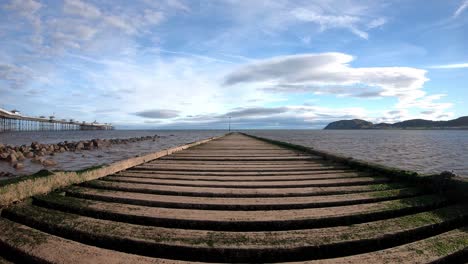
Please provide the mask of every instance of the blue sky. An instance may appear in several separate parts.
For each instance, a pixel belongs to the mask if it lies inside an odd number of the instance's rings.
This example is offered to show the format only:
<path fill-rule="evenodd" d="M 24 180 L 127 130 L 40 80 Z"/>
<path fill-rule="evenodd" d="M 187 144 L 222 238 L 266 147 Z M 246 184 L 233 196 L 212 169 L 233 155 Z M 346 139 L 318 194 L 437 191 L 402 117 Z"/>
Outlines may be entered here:
<path fill-rule="evenodd" d="M 319 0 L 315 1 L 265 0 L 236 1 L 232 0 L 137 0 L 133 1 L 75 0 L 7 0 L 0 2 L 0 108 L 21 110 L 23 114 L 35 116 L 55 114 L 58 118 L 72 118 L 87 121 L 111 122 L 121 128 L 224 128 L 229 117 L 236 128 L 320 128 L 329 122 L 341 119 L 360 118 L 376 122 L 392 122 L 415 118 L 445 120 L 468 114 L 466 104 L 468 100 L 468 0 L 381 0 Z"/>

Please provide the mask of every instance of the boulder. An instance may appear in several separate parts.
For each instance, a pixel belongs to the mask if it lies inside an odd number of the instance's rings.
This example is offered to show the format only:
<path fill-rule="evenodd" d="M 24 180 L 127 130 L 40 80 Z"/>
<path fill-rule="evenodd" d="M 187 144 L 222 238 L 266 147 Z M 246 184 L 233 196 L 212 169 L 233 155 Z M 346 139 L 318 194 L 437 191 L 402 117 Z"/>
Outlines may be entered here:
<path fill-rule="evenodd" d="M 103 143 L 102 140 L 97 139 L 93 139 L 92 142 L 94 146 L 94 147 L 99 148 L 103 147 Z"/>
<path fill-rule="evenodd" d="M 6 160 L 9 155 L 9 153 L 8 152 L 4 152 L 0 154 L 0 159 L 5 160 Z"/>
<path fill-rule="evenodd" d="M 24 168 L 24 164 L 22 163 L 17 163 L 12 166 L 17 170 L 25 169 Z"/>
<path fill-rule="evenodd" d="M 82 143 L 81 141 L 77 143 L 75 147 L 75 150 L 82 150 L 84 147 L 83 141 Z"/>
<path fill-rule="evenodd" d="M 91 140 L 91 142 L 85 142 L 84 145 L 84 149 L 88 150 L 92 150 L 94 148 L 94 144 Z"/>
<path fill-rule="evenodd" d="M 22 152 L 18 152 L 16 156 L 18 161 L 22 161 L 26 159 Z"/>
<path fill-rule="evenodd" d="M 47 159 L 42 161 L 42 165 L 48 167 L 52 166 L 56 166 L 57 165 L 57 161 L 56 163 L 55 161 L 50 159 Z"/>
<path fill-rule="evenodd" d="M 11 163 L 13 164 L 17 162 L 17 158 L 15 154 L 12 154 L 8 155 L 8 156 L 6 160 Z"/>
<path fill-rule="evenodd" d="M 30 159 L 34 157 L 34 153 L 32 152 L 28 152 L 24 153 L 24 155 L 25 157 Z"/>
<path fill-rule="evenodd" d="M 42 164 L 42 163 L 44 160 L 44 158 L 39 156 L 35 156 L 31 161 L 31 162 L 36 163 Z"/>
<path fill-rule="evenodd" d="M 38 142 L 32 142 L 31 144 L 31 148 L 35 150 L 41 149 L 40 148 L 40 146 Z"/>

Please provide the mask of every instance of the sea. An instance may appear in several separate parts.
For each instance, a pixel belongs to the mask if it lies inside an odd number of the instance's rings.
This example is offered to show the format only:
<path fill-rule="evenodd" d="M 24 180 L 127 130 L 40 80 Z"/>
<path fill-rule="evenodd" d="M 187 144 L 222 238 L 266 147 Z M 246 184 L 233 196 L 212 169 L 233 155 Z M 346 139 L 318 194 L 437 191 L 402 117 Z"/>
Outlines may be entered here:
<path fill-rule="evenodd" d="M 254 135 L 311 147 L 315 149 L 373 162 L 388 166 L 415 171 L 424 174 L 431 174 L 449 171 L 461 176 L 468 176 L 468 130 L 256 130 L 248 132 Z"/>
<path fill-rule="evenodd" d="M 117 138 L 122 139 L 157 135 L 160 137 L 156 141 L 150 140 L 124 144 L 116 144 L 111 146 L 93 150 L 83 150 L 75 152 L 67 152 L 45 157 L 53 160 L 57 162 L 57 166 L 46 168 L 50 170 L 71 171 L 85 169 L 91 167 L 103 165 L 122 160 L 158 151 L 204 139 L 225 134 L 227 131 L 215 130 L 178 130 L 174 131 L 168 130 L 161 131 L 151 130 L 110 130 L 108 131 L 48 131 L 26 132 L 8 132 L 0 133 L 0 143 L 6 145 L 20 146 L 21 145 L 29 145 L 33 142 L 38 142 L 44 144 L 58 143 L 63 141 L 74 142 L 85 140 L 98 139 L 108 139 Z M 15 170 L 8 162 L 0 161 L 0 171 L 9 172 L 15 175 L 28 175 L 36 172 L 44 168 L 41 164 L 32 163 L 28 158 L 24 162 L 25 168 L 21 170 Z"/>
<path fill-rule="evenodd" d="M 449 171 L 462 176 L 468 176 L 468 130 L 463 130 L 242 130 L 249 134 L 284 141 L 350 157 L 414 171 L 425 174 L 439 173 L 443 171 Z M 114 130 L 110 131 L 70 131 L 26 132 L 0 133 L 0 143 L 12 145 L 28 145 L 35 141 L 42 143 L 56 143 L 64 141 L 75 141 L 95 139 L 127 138 L 159 135 L 159 139 L 155 141 L 150 140 L 133 143 L 114 145 L 96 150 L 60 153 L 50 157 L 59 164 L 51 170 L 78 170 L 110 163 L 121 160 L 224 134 L 227 130 Z M 6 162 L 0 161 L 0 171 L 9 172 L 18 175 L 31 174 L 43 169 L 42 165 L 32 163 L 27 160 L 23 170 L 17 171 Z"/>

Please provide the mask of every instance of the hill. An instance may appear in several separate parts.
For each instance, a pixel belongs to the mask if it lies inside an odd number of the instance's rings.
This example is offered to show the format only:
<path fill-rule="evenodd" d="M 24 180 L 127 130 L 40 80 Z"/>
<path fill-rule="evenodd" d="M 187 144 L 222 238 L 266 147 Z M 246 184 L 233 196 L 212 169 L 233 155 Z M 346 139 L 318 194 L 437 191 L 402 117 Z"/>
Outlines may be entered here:
<path fill-rule="evenodd" d="M 420 119 L 415 119 L 399 122 L 392 124 L 386 123 L 382 123 L 374 124 L 371 122 L 359 119 L 345 120 L 336 121 L 331 123 L 327 125 L 324 129 L 330 130 L 335 129 L 468 129 L 468 116 L 464 116 L 456 119 L 445 121 L 436 121 Z"/>

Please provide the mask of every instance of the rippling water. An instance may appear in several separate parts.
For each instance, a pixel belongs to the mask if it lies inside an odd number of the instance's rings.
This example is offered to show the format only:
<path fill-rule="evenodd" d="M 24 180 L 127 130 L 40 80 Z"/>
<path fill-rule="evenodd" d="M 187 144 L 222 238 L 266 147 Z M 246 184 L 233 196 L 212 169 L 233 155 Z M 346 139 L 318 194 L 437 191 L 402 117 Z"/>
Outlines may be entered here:
<path fill-rule="evenodd" d="M 307 146 L 317 149 L 392 166 L 417 171 L 423 173 L 435 173 L 447 170 L 461 175 L 468 176 L 468 131 L 437 130 L 296 130 L 250 130 L 245 132 L 256 135 Z M 186 131 L 149 131 L 140 130 L 132 131 L 117 130 L 113 131 L 81 131 L 0 133 L 0 143 L 15 145 L 29 144 L 34 141 L 42 143 L 57 143 L 61 141 L 72 141 L 87 140 L 97 138 L 126 138 L 157 135 L 162 137 L 156 141 L 145 141 L 112 146 L 90 151 L 84 150 L 77 152 L 67 152 L 48 157 L 58 162 L 57 166 L 50 168 L 54 170 L 77 170 L 98 165 L 105 164 L 199 140 L 223 134 L 227 131 L 204 130 Z M 0 162 L 0 171 L 5 171 L 20 175 L 33 173 L 43 169 L 42 165 L 32 163 L 25 161 L 26 168 L 20 171 L 16 171 L 6 162 Z"/>
<path fill-rule="evenodd" d="M 468 176 L 468 131 L 458 130 L 251 130 L 245 132 L 255 135 L 306 146 L 359 159 L 375 162 L 389 166 L 397 167 L 424 173 L 435 173 L 445 171 L 450 171 L 463 176 Z"/>
<path fill-rule="evenodd" d="M 115 130 L 113 131 L 63 131 L 41 132 L 0 133 L 0 143 L 14 145 L 28 145 L 35 141 L 42 143 L 56 143 L 64 141 L 75 141 L 95 139 L 127 138 L 147 136 L 160 135 L 159 139 L 155 141 L 149 140 L 133 143 L 113 145 L 112 146 L 94 150 L 85 150 L 74 152 L 57 153 L 55 156 L 49 156 L 46 158 L 56 160 L 59 165 L 49 168 L 53 170 L 78 170 L 94 166 L 111 163 L 120 160 L 173 147 L 176 146 L 224 134 L 226 131 L 205 130 L 183 131 L 162 131 L 140 130 L 131 131 L 121 130 Z M 31 163 L 28 159 L 23 162 L 26 165 L 24 169 L 17 171 L 6 162 L 0 161 L 0 171 L 9 172 L 18 175 L 22 175 L 34 173 L 44 168 L 42 165 Z"/>

